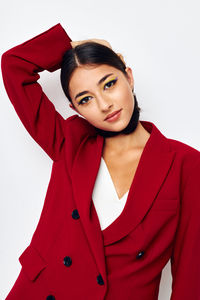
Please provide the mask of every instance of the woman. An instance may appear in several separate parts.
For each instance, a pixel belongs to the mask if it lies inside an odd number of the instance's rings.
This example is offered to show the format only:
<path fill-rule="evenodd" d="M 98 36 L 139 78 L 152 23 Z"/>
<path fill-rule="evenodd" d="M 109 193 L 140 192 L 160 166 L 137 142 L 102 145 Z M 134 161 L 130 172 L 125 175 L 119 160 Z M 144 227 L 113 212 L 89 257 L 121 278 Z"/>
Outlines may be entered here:
<path fill-rule="evenodd" d="M 18 115 L 25 127 L 34 139 L 53 160 L 52 172 L 41 216 L 31 242 L 19 257 L 22 269 L 6 300 L 42 299 L 51 300 L 71 299 L 142 300 L 158 300 L 159 286 L 162 270 L 170 259 L 173 280 L 172 287 L 171 300 L 200 300 L 200 224 L 199 220 L 200 202 L 199 178 L 200 172 L 200 155 L 199 151 L 181 142 L 165 137 L 152 122 L 138 120 L 140 111 L 134 91 L 134 83 L 131 68 L 126 66 L 122 56 L 111 49 L 110 44 L 103 40 L 95 40 L 73 42 L 59 22 L 46 31 L 7 51 L 2 55 L 1 66 L 5 89 Z M 37 81 L 40 77 L 38 73 L 44 70 L 52 72 L 61 68 L 61 82 L 63 90 L 69 101 L 69 107 L 77 113 L 64 120 L 44 93 Z"/>

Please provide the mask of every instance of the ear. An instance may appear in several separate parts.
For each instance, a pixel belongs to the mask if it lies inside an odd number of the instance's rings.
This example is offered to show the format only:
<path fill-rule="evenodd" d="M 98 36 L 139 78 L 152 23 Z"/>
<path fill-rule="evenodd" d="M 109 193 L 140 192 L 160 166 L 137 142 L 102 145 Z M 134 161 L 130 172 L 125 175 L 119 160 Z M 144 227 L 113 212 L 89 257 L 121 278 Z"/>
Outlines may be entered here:
<path fill-rule="evenodd" d="M 127 74 L 127 78 L 132 89 L 134 90 L 134 80 L 132 72 L 132 69 L 129 67 L 128 66 L 125 70 Z"/>

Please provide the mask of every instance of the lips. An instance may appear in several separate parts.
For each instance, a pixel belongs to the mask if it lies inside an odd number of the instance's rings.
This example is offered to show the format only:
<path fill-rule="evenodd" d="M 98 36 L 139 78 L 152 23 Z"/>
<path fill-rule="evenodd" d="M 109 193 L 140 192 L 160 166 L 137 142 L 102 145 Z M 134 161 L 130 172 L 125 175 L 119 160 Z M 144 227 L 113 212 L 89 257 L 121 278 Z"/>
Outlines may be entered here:
<path fill-rule="evenodd" d="M 112 117 L 120 111 L 123 109 L 119 109 L 121 110 L 115 111 L 112 113 L 107 115 L 107 117 L 103 120 L 107 120 L 107 119 Z"/>

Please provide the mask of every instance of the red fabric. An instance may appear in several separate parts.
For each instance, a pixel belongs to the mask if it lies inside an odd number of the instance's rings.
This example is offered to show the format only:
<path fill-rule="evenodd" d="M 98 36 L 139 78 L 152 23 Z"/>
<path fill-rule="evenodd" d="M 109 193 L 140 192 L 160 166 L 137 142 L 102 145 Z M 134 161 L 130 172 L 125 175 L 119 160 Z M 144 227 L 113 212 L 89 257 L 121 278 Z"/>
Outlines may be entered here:
<path fill-rule="evenodd" d="M 100 300 L 156 300 L 158 296 L 161 271 L 170 259 L 173 280 L 170 300 L 200 300 L 200 223 L 199 219 L 200 209 L 200 152 L 184 143 L 165 137 L 153 123 L 148 121 L 140 122 L 151 134 L 145 146 L 130 189 L 125 207 L 120 216 L 105 229 L 101 231 L 97 214 L 91 197 L 101 158 L 104 138 L 96 134 L 94 127 L 77 114 L 64 120 L 44 93 L 37 81 L 40 78 L 38 72 L 45 70 L 52 72 L 60 67 L 62 56 L 66 50 L 71 48 L 70 38 L 59 23 L 46 31 L 27 41 L 7 51 L 2 55 L 1 64 L 3 79 L 6 91 L 20 119 L 32 137 L 53 160 L 52 172 L 40 218 L 30 243 L 18 259 L 22 266 L 19 276 L 5 300 L 83 299 Z"/>

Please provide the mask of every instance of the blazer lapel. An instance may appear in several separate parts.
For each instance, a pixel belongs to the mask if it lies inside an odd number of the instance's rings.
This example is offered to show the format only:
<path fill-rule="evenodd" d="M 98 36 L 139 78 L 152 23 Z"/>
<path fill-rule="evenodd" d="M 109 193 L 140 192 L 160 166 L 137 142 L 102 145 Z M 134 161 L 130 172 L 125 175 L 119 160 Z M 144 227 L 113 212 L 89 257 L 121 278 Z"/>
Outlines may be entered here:
<path fill-rule="evenodd" d="M 152 204 L 171 166 L 175 155 L 175 151 L 171 151 L 166 137 L 162 134 L 154 124 L 150 122 L 140 120 L 141 123 L 151 134 L 144 148 L 133 180 L 131 185 L 126 203 L 123 211 L 117 219 L 101 232 L 101 230 L 98 218 L 92 199 L 92 194 L 96 178 L 99 170 L 104 142 L 104 138 L 100 135 L 92 136 L 87 135 L 81 143 L 73 163 L 72 172 L 72 186 L 76 204 L 87 238 L 100 271 L 104 279 L 106 275 L 105 257 L 104 254 L 104 246 L 117 241 L 124 237 L 140 223 Z"/>
<path fill-rule="evenodd" d="M 90 246 L 102 276 L 106 279 L 106 272 L 104 250 L 103 239 L 97 215 L 94 212 L 94 207 L 91 207 L 92 201 L 91 197 L 96 178 L 100 164 L 101 156 L 103 145 L 104 139 L 98 135 L 94 137 L 86 136 L 80 145 L 79 149 L 74 161 L 72 169 L 72 184 L 73 192 L 75 200 L 80 217 L 82 223 Z"/>
<path fill-rule="evenodd" d="M 167 138 L 163 135 L 153 123 L 145 121 L 140 121 L 141 123 L 151 134 L 144 148 L 129 191 L 126 203 L 122 212 L 117 219 L 101 232 L 103 233 L 104 246 L 115 242 L 119 240 L 136 228 L 150 208 L 163 183 L 172 164 L 175 156 L 175 151 L 171 151 L 169 145 Z"/>

